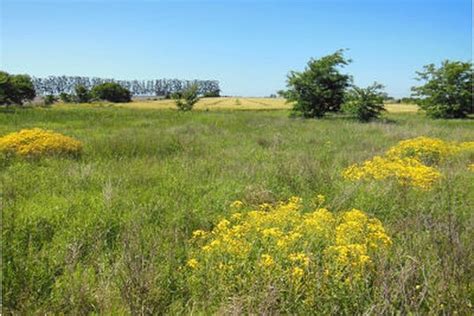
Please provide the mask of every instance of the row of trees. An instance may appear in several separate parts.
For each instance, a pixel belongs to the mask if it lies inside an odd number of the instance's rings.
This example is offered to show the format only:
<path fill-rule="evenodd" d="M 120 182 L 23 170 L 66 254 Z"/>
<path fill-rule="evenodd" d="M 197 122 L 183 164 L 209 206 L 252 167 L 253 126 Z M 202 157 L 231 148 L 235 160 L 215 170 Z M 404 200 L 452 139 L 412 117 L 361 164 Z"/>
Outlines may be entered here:
<path fill-rule="evenodd" d="M 87 103 L 93 101 L 100 101 L 100 100 L 119 103 L 127 102 L 131 102 L 131 92 L 119 84 L 114 82 L 107 82 L 95 86 L 89 89 L 83 85 L 77 85 L 74 90 L 74 93 L 69 94 L 64 92 L 60 93 L 59 98 L 65 103 L 73 102 L 82 103 Z M 45 98 L 45 104 L 52 103 L 58 99 L 53 95 L 47 95 Z"/>
<path fill-rule="evenodd" d="M 294 102 L 293 112 L 304 117 L 318 118 L 323 116 L 328 112 L 338 112 L 342 111 L 352 114 L 362 121 L 366 121 L 379 116 L 384 109 L 383 103 L 387 96 L 383 91 L 383 85 L 377 83 L 365 88 L 355 86 L 350 75 L 341 73 L 341 69 L 352 61 L 344 57 L 343 50 L 338 50 L 333 54 L 309 61 L 305 70 L 301 72 L 291 71 L 288 76 L 287 83 L 287 90 L 283 90 L 278 93 L 290 102 Z M 424 84 L 411 88 L 417 104 L 431 116 L 438 118 L 462 118 L 474 112 L 473 99 L 473 72 L 472 63 L 448 60 L 443 62 L 439 68 L 432 64 L 425 66 L 422 71 L 417 72 L 417 79 Z"/>
<path fill-rule="evenodd" d="M 141 96 L 169 96 L 174 93 L 181 91 L 194 84 L 198 86 L 199 94 L 207 96 L 219 96 L 220 92 L 219 82 L 214 80 L 188 80 L 168 79 L 146 80 L 120 80 L 97 78 L 82 77 L 76 76 L 52 76 L 45 78 L 32 78 L 33 84 L 38 95 L 58 95 L 62 93 L 66 93 L 70 94 L 74 92 L 76 86 L 80 85 L 90 89 L 96 86 L 106 83 L 116 83 L 120 85 L 124 88 L 130 91 L 132 95 Z"/>

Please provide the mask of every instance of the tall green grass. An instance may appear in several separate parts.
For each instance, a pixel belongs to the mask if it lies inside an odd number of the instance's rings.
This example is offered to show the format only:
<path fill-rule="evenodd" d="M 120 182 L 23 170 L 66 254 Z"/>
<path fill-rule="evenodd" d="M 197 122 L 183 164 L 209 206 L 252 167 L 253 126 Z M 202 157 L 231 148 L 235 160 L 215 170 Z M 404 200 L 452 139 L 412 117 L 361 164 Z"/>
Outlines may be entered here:
<path fill-rule="evenodd" d="M 225 311 L 260 312 L 231 301 L 222 302 L 193 302 L 184 284 L 180 268 L 186 260 L 187 242 L 194 229 L 209 229 L 219 219 L 229 214 L 229 204 L 237 198 L 249 205 L 285 200 L 293 194 L 309 200 L 319 193 L 327 196 L 329 208 L 337 211 L 358 208 L 382 220 L 394 242 L 390 258 L 380 264 L 371 292 L 364 294 L 351 311 L 371 314 L 396 313 L 468 314 L 472 311 L 474 178 L 465 167 L 474 157 L 466 155 L 455 159 L 442 168 L 446 177 L 429 192 L 402 189 L 389 183 L 355 184 L 344 181 L 339 174 L 346 166 L 382 153 L 399 140 L 423 135 L 458 141 L 474 141 L 474 120 L 429 120 L 416 114 L 388 114 L 385 121 L 363 124 L 337 117 L 315 120 L 289 119 L 287 111 L 220 111 L 181 113 L 171 110 L 145 110 L 75 107 L 35 109 L 0 109 L 0 135 L 26 128 L 37 127 L 51 129 L 79 139 L 84 143 L 84 155 L 78 160 L 48 158 L 33 162 L 0 158 L 2 229 L 2 265 L 3 307 L 5 313 L 125 313 L 145 314 L 168 313 L 216 313 Z M 339 314 L 352 312 L 322 302 L 319 312 Z M 278 302 L 262 302 L 264 310 L 279 312 Z"/>

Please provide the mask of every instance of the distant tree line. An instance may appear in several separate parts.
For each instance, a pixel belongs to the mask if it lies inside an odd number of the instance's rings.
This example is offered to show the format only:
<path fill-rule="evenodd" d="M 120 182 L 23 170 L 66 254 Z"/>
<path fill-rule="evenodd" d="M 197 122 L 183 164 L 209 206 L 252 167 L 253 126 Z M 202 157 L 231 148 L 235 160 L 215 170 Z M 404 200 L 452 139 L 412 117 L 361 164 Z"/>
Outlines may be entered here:
<path fill-rule="evenodd" d="M 182 91 L 193 84 L 197 85 L 199 94 L 205 96 L 219 96 L 220 92 L 219 82 L 215 80 L 190 80 L 168 79 L 142 80 L 120 80 L 97 78 L 74 76 L 51 76 L 44 78 L 39 78 L 33 77 L 32 81 L 37 95 L 59 95 L 63 93 L 71 94 L 75 92 L 75 86 L 81 86 L 90 89 L 101 84 L 114 82 L 119 84 L 123 87 L 130 91 L 132 95 L 141 96 L 170 96 L 174 93 Z"/>

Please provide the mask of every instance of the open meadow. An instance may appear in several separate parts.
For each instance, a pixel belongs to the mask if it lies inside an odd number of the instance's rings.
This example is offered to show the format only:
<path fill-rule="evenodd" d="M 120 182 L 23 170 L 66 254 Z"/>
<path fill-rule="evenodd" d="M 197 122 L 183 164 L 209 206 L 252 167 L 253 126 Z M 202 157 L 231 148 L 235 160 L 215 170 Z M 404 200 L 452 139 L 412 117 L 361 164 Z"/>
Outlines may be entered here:
<path fill-rule="evenodd" d="M 446 141 L 466 142 L 474 140 L 474 120 L 430 120 L 409 106 L 390 106 L 381 120 L 365 124 L 333 114 L 319 120 L 289 118 L 287 107 L 280 99 L 221 98 L 202 100 L 195 108 L 208 111 L 181 112 L 171 109 L 171 101 L 133 102 L 124 106 L 60 105 L 49 108 L 0 108 L 0 136 L 23 129 L 37 127 L 62 133 L 83 142 L 82 156 L 74 158 L 53 157 L 30 160 L 0 156 L 0 206 L 2 211 L 3 311 L 24 314 L 164 314 L 331 314 L 468 314 L 472 312 L 473 284 L 474 173 L 466 167 L 474 162 L 473 152 L 455 156 L 440 163 L 441 177 L 426 190 L 389 181 L 349 181 L 341 175 L 347 167 L 384 153 L 402 140 L 423 136 L 439 138 Z M 240 214 L 289 199 L 300 206 L 302 213 L 323 207 L 336 214 L 356 208 L 380 220 L 391 241 L 385 255 L 371 257 L 370 276 L 363 273 L 357 283 L 333 281 L 328 289 L 318 285 L 327 282 L 319 277 L 332 273 L 329 267 L 323 274 L 293 269 L 293 278 L 305 273 L 315 273 L 316 277 L 282 290 L 272 281 L 260 283 L 264 278 L 246 285 L 229 283 L 215 274 L 197 275 L 198 261 L 190 256 L 196 250 L 192 241 L 195 230 L 219 232 L 238 207 Z M 265 268 L 273 265 L 267 254 L 263 255 Z M 258 111 L 231 111 L 220 107 L 232 107 Z"/>

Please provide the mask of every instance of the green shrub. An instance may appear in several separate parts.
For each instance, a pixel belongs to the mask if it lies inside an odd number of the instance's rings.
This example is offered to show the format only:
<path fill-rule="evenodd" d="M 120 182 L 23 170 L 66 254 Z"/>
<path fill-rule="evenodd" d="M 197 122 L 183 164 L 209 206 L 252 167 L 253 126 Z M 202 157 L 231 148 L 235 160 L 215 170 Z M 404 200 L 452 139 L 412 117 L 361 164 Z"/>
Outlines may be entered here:
<path fill-rule="evenodd" d="M 352 115 L 356 117 L 359 121 L 366 122 L 370 121 L 371 119 L 378 118 L 384 109 L 384 93 L 380 90 L 383 89 L 383 85 L 375 83 L 367 88 L 360 88 L 355 86 L 347 93 L 346 97 L 346 101 L 343 106 L 343 111 Z"/>
<path fill-rule="evenodd" d="M 11 75 L 6 72 L 0 71 L 0 104 L 15 104 L 22 105 L 24 101 L 29 101 L 33 100 L 36 94 L 31 78 L 27 75 Z"/>
<path fill-rule="evenodd" d="M 179 111 L 189 111 L 193 109 L 194 104 L 198 102 L 200 98 L 199 97 L 198 86 L 195 84 L 193 84 L 188 87 L 183 90 L 183 91 L 173 94 L 173 99 L 175 99 L 176 105 Z"/>
<path fill-rule="evenodd" d="M 114 82 L 107 82 L 93 87 L 91 90 L 91 95 L 95 98 L 101 100 L 105 100 L 111 102 L 115 102 L 119 103 L 130 102 L 131 100 L 131 94 L 129 90 L 123 87 L 119 84 Z"/>

